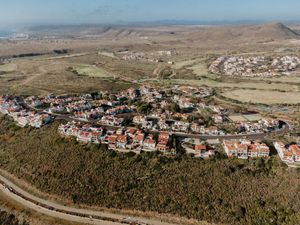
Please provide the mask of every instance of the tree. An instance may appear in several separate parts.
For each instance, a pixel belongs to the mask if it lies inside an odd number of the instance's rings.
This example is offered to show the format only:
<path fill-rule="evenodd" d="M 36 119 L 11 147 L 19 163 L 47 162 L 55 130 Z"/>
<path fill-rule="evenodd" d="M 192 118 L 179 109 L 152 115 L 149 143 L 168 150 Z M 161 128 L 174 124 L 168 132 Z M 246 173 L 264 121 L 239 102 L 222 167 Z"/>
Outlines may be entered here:
<path fill-rule="evenodd" d="M 117 101 L 117 99 L 116 95 L 110 95 L 109 98 L 111 101 Z"/>
<path fill-rule="evenodd" d="M 148 103 L 144 102 L 140 104 L 139 104 L 137 108 L 137 110 L 139 113 L 143 113 L 144 114 L 149 113 L 152 108 L 152 106 Z"/>
<path fill-rule="evenodd" d="M 171 103 L 168 108 L 169 108 L 169 111 L 176 113 L 180 112 L 180 108 L 178 104 L 176 103 Z"/>

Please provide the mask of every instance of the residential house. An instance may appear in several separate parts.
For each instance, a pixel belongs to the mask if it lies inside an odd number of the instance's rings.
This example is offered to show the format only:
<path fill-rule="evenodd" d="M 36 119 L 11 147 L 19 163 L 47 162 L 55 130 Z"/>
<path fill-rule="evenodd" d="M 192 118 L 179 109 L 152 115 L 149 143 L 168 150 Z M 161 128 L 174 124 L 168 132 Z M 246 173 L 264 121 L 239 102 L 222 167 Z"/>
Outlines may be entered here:
<path fill-rule="evenodd" d="M 156 141 L 152 138 L 154 138 L 152 134 L 149 134 L 146 138 L 143 143 L 143 146 L 144 150 L 153 150 L 151 151 L 155 150 L 156 145 Z"/>
<path fill-rule="evenodd" d="M 274 146 L 276 149 L 278 153 L 278 154 L 282 161 L 293 164 L 294 163 L 298 164 L 299 162 L 300 164 L 300 146 L 296 144 L 286 145 L 281 142 L 274 142 Z"/>
<path fill-rule="evenodd" d="M 156 146 L 156 150 L 165 153 L 169 150 L 169 146 L 170 134 L 167 132 L 160 132 L 158 138 L 158 142 Z"/>
<path fill-rule="evenodd" d="M 127 136 L 125 135 L 118 135 L 117 138 L 116 142 L 116 146 L 117 148 L 126 149 L 126 146 L 128 142 Z"/>
<path fill-rule="evenodd" d="M 268 157 L 270 153 L 270 149 L 269 148 L 266 144 L 258 142 L 253 142 L 244 139 L 244 140 L 235 141 L 235 140 L 228 141 L 224 140 L 223 142 L 223 146 L 225 151 L 229 158 L 230 157 L 235 157 L 243 159 L 261 157 Z"/>

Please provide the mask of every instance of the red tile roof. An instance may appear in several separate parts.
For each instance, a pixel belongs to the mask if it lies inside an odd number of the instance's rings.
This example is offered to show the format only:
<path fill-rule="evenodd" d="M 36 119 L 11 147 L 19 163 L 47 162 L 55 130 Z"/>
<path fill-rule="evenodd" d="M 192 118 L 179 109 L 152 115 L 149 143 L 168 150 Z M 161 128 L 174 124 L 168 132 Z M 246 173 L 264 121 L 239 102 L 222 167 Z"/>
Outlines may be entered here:
<path fill-rule="evenodd" d="M 208 148 L 204 145 L 198 144 L 199 145 L 195 145 L 195 151 L 198 151 L 205 150 Z"/>

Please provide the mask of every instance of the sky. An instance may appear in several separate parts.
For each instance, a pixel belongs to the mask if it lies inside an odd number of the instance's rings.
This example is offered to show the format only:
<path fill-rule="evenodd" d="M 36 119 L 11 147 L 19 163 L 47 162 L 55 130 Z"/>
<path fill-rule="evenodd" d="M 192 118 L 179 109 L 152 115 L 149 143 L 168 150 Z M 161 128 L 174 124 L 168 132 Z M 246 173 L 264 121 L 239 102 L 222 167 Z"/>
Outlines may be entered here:
<path fill-rule="evenodd" d="M 300 21 L 300 0 L 0 0 L 0 27 L 11 27 L 24 24 L 105 24 L 132 23 L 169 20 L 186 21 L 244 21 L 248 20 L 259 21 L 272 21 L 276 22 L 293 21 Z"/>

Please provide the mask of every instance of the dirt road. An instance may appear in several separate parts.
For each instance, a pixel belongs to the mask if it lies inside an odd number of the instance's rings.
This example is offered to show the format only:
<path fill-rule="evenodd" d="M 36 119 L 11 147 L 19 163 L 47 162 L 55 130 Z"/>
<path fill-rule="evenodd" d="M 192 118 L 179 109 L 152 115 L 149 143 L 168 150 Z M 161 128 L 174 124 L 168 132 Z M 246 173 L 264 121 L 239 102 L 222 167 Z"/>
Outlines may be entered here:
<path fill-rule="evenodd" d="M 172 225 L 172 223 L 163 222 L 157 219 L 151 219 L 139 217 L 132 217 L 120 214 L 115 214 L 107 212 L 93 211 L 92 210 L 80 209 L 75 208 L 57 204 L 44 199 L 39 198 L 33 195 L 22 189 L 1 175 L 0 176 L 0 191 L 8 197 L 16 201 L 22 205 L 33 210 L 46 215 L 57 218 L 73 222 L 88 224 L 111 225 L 131 224 L 138 225 L 138 224 L 145 225 Z"/>

